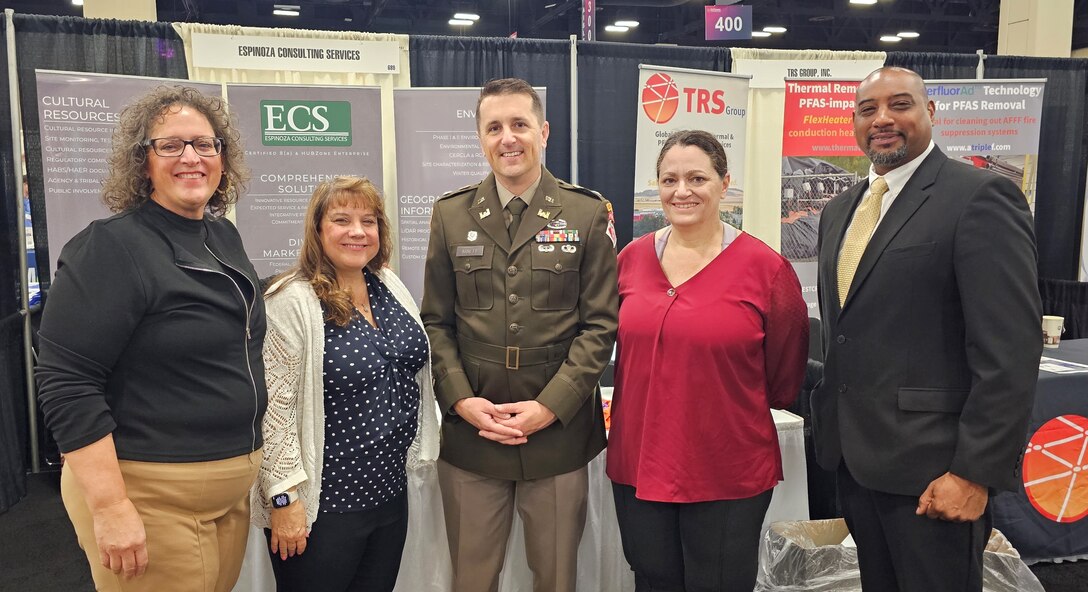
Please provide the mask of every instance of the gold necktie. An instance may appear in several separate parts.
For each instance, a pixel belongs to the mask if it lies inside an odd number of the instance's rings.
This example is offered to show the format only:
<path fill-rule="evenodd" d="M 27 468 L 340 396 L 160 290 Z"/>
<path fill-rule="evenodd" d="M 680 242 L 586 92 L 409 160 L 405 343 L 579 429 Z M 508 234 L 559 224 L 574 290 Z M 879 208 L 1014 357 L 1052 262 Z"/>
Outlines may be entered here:
<path fill-rule="evenodd" d="M 855 273 L 859 263 L 880 217 L 883 196 L 890 189 L 883 177 L 878 177 L 871 186 L 869 195 L 864 198 L 856 211 L 853 222 L 849 228 L 839 255 L 837 268 L 838 288 L 840 307 L 844 304 Z"/>

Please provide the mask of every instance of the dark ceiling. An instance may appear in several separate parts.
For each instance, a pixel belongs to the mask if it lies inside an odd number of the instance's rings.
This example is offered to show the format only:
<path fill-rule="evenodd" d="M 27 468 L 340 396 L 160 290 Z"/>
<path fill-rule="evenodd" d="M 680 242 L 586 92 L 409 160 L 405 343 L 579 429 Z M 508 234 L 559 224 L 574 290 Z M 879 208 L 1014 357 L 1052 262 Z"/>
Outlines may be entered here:
<path fill-rule="evenodd" d="M 704 7 L 714 0 L 597 0 L 597 40 L 688 45 L 712 45 L 788 49 L 881 50 L 926 51 L 973 54 L 978 48 L 992 54 L 997 50 L 1000 0 L 880 0 L 873 6 L 850 5 L 847 0 L 743 0 L 728 2 L 752 6 L 755 30 L 771 25 L 787 27 L 788 32 L 750 41 L 708 42 L 704 40 Z M 439 35 L 505 36 L 515 33 L 522 38 L 564 39 L 581 31 L 581 0 L 156 0 L 159 21 L 182 21 L 253 26 Z M 0 6 L 27 13 L 82 16 L 82 8 L 71 5 L 71 0 L 0 0 Z M 1073 49 L 1088 47 L 1088 0 L 1074 0 Z M 480 20 L 467 28 L 447 24 L 454 12 L 479 13 Z M 879 42 L 879 36 L 905 30 L 917 31 L 921 36 L 894 44 Z M 618 20 L 638 20 L 640 25 L 626 33 L 605 33 L 604 26 Z M 299 5 L 299 17 L 273 16 L 274 4 Z"/>

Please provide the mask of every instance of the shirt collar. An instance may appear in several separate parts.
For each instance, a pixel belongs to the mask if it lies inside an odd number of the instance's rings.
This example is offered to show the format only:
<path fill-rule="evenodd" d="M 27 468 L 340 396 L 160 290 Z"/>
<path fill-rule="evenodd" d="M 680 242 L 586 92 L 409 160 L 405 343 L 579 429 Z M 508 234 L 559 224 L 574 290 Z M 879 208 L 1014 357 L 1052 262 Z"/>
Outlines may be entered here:
<path fill-rule="evenodd" d="M 542 172 L 538 179 L 526 189 L 525 192 L 516 196 L 521 198 L 527 205 L 531 205 L 533 198 L 543 178 Z M 513 198 L 515 194 L 511 192 L 496 179 L 496 188 L 502 207 L 505 208 Z"/>

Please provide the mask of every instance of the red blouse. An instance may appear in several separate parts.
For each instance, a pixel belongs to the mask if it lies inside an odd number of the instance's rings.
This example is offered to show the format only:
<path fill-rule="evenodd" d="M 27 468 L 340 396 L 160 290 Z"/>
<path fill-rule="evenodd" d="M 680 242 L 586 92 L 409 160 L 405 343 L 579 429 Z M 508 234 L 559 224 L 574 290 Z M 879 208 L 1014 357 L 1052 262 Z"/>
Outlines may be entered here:
<path fill-rule="evenodd" d="M 651 232 L 630 244 L 619 256 L 619 291 L 620 301 L 616 372 L 607 458 L 607 474 L 613 481 L 635 487 L 638 499 L 668 502 L 695 502 L 753 497 L 775 486 L 783 477 L 778 439 L 770 408 L 785 408 L 795 400 L 803 380 L 808 350 L 808 315 L 797 278 L 789 262 L 760 241 L 743 232 L 694 277 L 674 288 L 661 269 Z"/>

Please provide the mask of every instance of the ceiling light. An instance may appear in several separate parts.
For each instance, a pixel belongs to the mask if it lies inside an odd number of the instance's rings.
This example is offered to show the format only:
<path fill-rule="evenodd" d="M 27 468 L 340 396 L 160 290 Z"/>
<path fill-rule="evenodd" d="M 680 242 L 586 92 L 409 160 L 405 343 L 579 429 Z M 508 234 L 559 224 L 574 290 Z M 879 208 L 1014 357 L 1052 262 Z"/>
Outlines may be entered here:
<path fill-rule="evenodd" d="M 762 38 L 771 36 L 771 33 L 763 31 L 754 31 L 751 33 L 752 37 L 758 37 Z"/>
<path fill-rule="evenodd" d="M 475 22 L 470 20 L 464 19 L 451 19 L 447 22 L 451 25 L 456 26 L 470 26 Z"/>
<path fill-rule="evenodd" d="M 627 32 L 630 28 L 626 26 L 610 25 L 605 26 L 605 31 L 612 32 Z"/>
<path fill-rule="evenodd" d="M 877 3 L 877 0 L 849 0 L 849 4 L 866 5 L 872 5 Z"/>
<path fill-rule="evenodd" d="M 780 26 L 767 26 L 763 28 L 763 32 L 772 33 L 784 33 L 788 30 L 784 27 Z"/>
<path fill-rule="evenodd" d="M 880 41 L 885 42 L 889 42 L 893 43 L 901 41 L 901 37 L 894 35 L 885 35 L 880 37 Z"/>
<path fill-rule="evenodd" d="M 84 4 L 84 0 L 72 0 L 72 4 L 76 6 L 83 6 Z"/>
<path fill-rule="evenodd" d="M 902 31 L 896 34 L 899 38 L 916 38 L 920 36 L 919 32 L 911 31 Z"/>
<path fill-rule="evenodd" d="M 477 21 L 481 18 L 478 14 L 470 13 L 456 13 L 453 17 L 453 19 L 462 20 Z"/>
<path fill-rule="evenodd" d="M 295 17 L 299 16 L 299 12 L 291 10 L 283 9 L 275 9 L 272 11 L 273 15 L 286 16 L 295 16 Z"/>
<path fill-rule="evenodd" d="M 618 20 L 615 22 L 615 26 L 622 27 L 634 28 L 639 26 L 639 22 L 634 20 Z"/>

